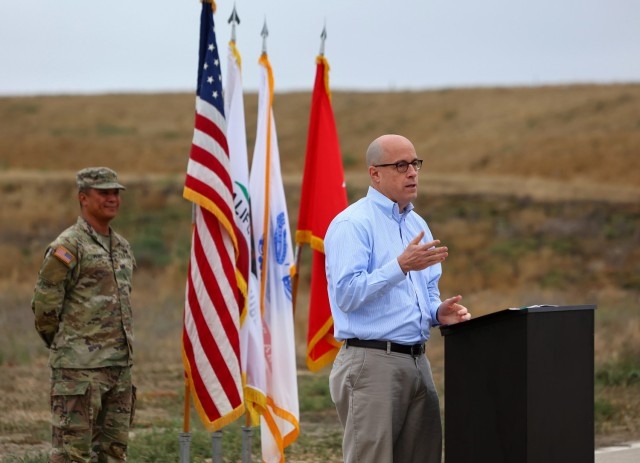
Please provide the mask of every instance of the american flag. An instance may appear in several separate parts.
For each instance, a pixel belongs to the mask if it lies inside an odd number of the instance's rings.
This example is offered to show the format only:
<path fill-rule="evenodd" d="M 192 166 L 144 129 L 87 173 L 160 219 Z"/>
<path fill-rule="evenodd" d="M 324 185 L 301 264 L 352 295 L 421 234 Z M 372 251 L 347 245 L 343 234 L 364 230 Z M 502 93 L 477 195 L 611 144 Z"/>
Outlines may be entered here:
<path fill-rule="evenodd" d="M 238 289 L 236 266 L 237 244 L 229 154 L 226 137 L 226 127 L 222 89 L 222 77 L 215 33 L 211 4 L 203 2 L 201 15 L 200 48 L 194 133 L 183 195 L 194 203 L 194 218 L 191 253 L 186 290 L 182 344 L 184 365 L 195 407 L 207 430 L 215 431 L 234 421 L 244 413 L 240 359 L 239 325 L 241 298 Z"/>

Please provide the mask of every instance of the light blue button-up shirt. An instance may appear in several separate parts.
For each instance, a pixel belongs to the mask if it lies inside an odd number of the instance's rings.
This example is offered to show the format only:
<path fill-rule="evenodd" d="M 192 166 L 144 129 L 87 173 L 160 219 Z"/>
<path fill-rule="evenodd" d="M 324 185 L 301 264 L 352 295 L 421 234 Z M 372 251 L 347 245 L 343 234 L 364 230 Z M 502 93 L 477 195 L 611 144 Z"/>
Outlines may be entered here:
<path fill-rule="evenodd" d="M 401 214 L 398 205 L 370 186 L 366 196 L 355 203 L 336 216 L 328 228 L 324 241 L 329 298 L 334 324 L 334 337 L 339 340 L 353 338 L 390 341 L 402 344 L 424 343 L 429 337 L 430 328 L 438 324 L 436 316 L 438 307 L 441 303 L 438 282 L 442 273 L 441 264 L 437 264 L 420 271 L 410 271 L 406 276 L 402 271 L 397 259 L 414 237 L 424 230 L 423 244 L 434 239 L 425 221 L 414 211 L 410 203 Z"/>

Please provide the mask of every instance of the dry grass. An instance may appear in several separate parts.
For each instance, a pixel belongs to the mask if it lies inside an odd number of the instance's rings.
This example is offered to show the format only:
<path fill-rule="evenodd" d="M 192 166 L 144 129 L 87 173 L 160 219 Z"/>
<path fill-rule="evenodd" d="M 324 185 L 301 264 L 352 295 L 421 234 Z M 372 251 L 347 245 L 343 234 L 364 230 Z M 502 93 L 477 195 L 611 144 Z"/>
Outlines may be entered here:
<path fill-rule="evenodd" d="M 468 89 L 388 93 L 353 93 L 333 92 L 333 105 L 347 170 L 361 171 L 364 151 L 373 137 L 384 132 L 402 133 L 413 140 L 426 163 L 427 171 L 442 175 L 470 173 L 496 176 L 539 177 L 570 182 L 579 181 L 597 184 L 638 186 L 640 166 L 640 85 L 597 85 L 529 88 Z M 188 94 L 63 96 L 0 98 L 0 170 L 25 169 L 43 171 L 76 170 L 87 165 L 108 163 L 120 172 L 147 173 L 151 165 L 154 173 L 183 173 L 192 132 L 194 97 Z M 304 161 L 310 97 L 308 93 L 276 94 L 274 103 L 283 170 L 290 173 L 301 172 Z M 251 149 L 255 132 L 257 97 L 251 94 L 246 97 L 247 131 Z"/>
<path fill-rule="evenodd" d="M 413 139 L 425 162 L 417 208 L 429 222 L 436 236 L 451 248 L 441 286 L 444 295 L 461 293 L 475 315 L 533 303 L 596 304 L 597 443 L 601 445 L 640 437 L 640 383 L 634 379 L 640 372 L 640 138 L 640 85 L 617 85 L 510 89 L 475 89 L 381 94 L 333 92 L 333 102 L 341 140 L 349 195 L 352 200 L 366 192 L 367 178 L 363 174 L 363 153 L 371 138 L 383 132 L 403 133 Z M 35 276 L 46 244 L 74 220 L 78 210 L 73 183 L 74 170 L 90 165 L 109 165 L 118 170 L 129 187 L 115 227 L 131 240 L 140 264 L 134 283 L 137 373 L 143 407 L 138 417 L 141 427 L 178 420 L 182 390 L 180 339 L 186 263 L 189 247 L 190 205 L 180 197 L 193 123 L 193 96 L 177 94 L 17 98 L 0 98 L 0 307 L 0 450 L 0 456 L 46 446 L 48 425 L 46 352 L 34 330 L 29 302 Z M 291 222 L 295 228 L 305 147 L 310 95 L 303 93 L 276 95 L 275 110 Z M 310 258 L 308 250 L 304 255 L 295 324 L 299 365 L 304 365 Z M 428 346 L 438 388 L 443 391 L 443 341 L 435 331 Z M 302 426 L 309 435 L 338 424 L 331 415 L 314 414 Z M 246 102 L 249 147 L 254 146 L 256 95 L 250 95 Z"/>

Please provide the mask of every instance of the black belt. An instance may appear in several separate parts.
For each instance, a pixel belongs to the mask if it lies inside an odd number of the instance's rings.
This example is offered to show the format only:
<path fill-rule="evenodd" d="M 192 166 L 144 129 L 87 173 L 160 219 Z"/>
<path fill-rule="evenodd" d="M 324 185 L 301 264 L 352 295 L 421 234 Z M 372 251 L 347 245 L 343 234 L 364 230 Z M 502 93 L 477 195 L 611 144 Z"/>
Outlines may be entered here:
<path fill-rule="evenodd" d="M 368 340 L 363 340 L 354 338 L 344 340 L 347 347 L 349 346 L 369 348 L 384 350 L 388 352 L 394 352 L 412 355 L 414 357 L 425 354 L 425 344 L 404 345 L 388 341 Z"/>

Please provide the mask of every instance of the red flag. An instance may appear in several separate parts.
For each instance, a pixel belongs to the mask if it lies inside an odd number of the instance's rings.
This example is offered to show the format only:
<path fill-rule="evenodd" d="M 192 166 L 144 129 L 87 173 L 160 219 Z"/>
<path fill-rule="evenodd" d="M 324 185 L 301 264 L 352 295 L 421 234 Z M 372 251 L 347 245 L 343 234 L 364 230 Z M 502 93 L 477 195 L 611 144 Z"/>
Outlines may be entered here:
<path fill-rule="evenodd" d="M 241 416 L 244 411 L 240 362 L 239 319 L 243 301 L 239 291 L 240 273 L 236 269 L 236 260 L 239 252 L 233 200 L 233 191 L 230 173 L 230 164 L 226 133 L 220 66 L 214 28 L 212 6 L 203 2 L 201 19 L 200 56 L 194 133 L 183 195 L 194 203 L 194 226 L 185 301 L 183 338 L 183 361 L 194 404 L 205 427 L 211 431 L 218 430 Z"/>
<path fill-rule="evenodd" d="M 341 345 L 333 338 L 333 321 L 328 300 L 324 250 L 324 237 L 331 220 L 348 205 L 341 157 L 337 132 L 331 104 L 331 97 L 328 83 L 329 65 L 324 56 L 318 56 L 316 76 L 312 99 L 305 165 L 296 238 L 298 244 L 309 243 L 313 251 L 312 262 L 311 287 L 307 344 L 307 366 L 312 371 L 316 371 L 333 361 Z"/>

